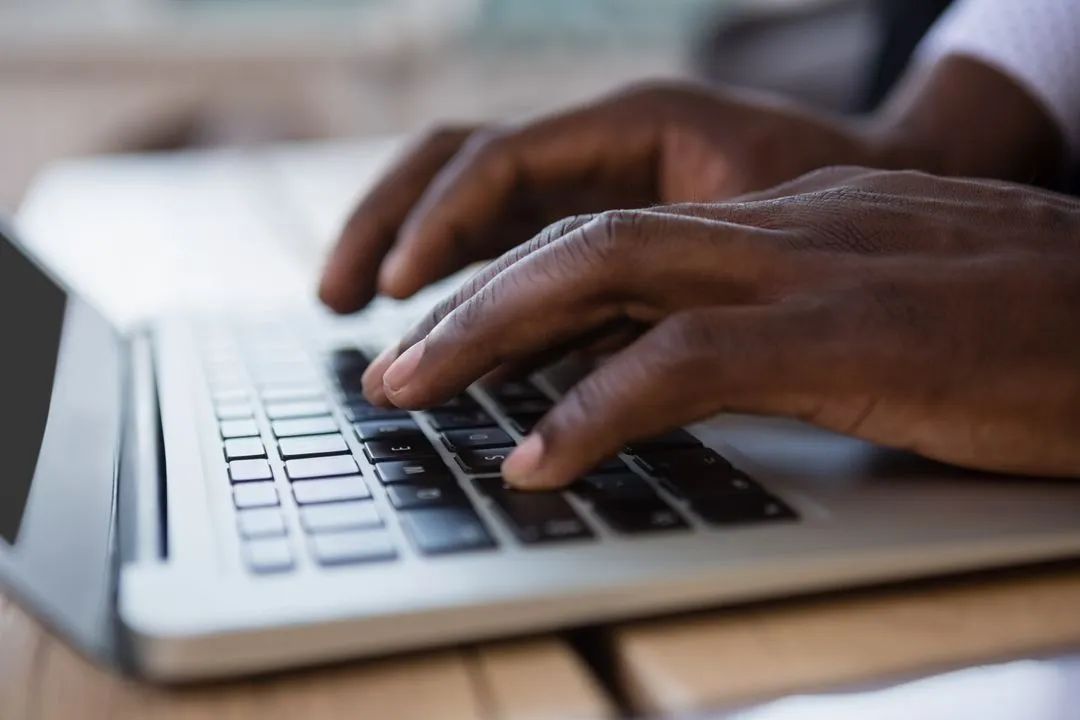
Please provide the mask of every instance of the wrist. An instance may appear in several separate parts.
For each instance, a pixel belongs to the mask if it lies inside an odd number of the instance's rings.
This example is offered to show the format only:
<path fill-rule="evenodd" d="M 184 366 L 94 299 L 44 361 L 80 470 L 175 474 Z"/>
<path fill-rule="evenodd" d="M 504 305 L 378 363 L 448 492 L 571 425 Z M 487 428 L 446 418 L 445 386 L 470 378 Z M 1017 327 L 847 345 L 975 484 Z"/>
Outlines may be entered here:
<path fill-rule="evenodd" d="M 1050 185 L 1056 183 L 1063 170 L 1064 144 L 1061 132 L 1047 111 L 1011 78 L 984 64 L 962 56 L 950 56 L 931 67 L 910 73 L 879 110 L 861 121 L 857 131 L 877 166 L 892 169 L 917 169 L 941 175 L 984 177 Z"/>

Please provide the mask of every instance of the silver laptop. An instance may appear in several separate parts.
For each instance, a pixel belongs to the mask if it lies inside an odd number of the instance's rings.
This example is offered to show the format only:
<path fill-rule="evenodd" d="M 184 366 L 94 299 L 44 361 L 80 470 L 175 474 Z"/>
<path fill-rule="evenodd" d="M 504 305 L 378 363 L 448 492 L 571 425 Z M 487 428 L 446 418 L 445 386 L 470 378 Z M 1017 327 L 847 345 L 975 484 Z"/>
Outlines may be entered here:
<path fill-rule="evenodd" d="M 379 339 L 398 333 L 385 317 L 339 329 L 325 316 L 167 317 L 125 337 L 79 296 L 57 283 L 7 231 L 0 240 L 0 463 L 0 578 L 4 589 L 81 650 L 129 673 L 171 681 L 237 674 L 832 588 L 1070 556 L 1080 551 L 1080 483 L 965 473 L 791 423 L 730 416 L 633 444 L 561 493 L 525 494 L 507 489 L 498 476 L 500 461 L 575 376 L 568 366 L 491 387 L 476 387 L 444 406 L 414 413 L 374 408 L 361 397 L 359 379 Z"/>

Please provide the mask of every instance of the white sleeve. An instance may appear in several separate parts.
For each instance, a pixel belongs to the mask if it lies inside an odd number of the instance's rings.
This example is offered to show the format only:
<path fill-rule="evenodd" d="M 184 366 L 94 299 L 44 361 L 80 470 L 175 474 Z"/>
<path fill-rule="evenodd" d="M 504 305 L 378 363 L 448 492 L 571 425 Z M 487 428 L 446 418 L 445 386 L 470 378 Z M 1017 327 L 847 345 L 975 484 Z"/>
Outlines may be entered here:
<path fill-rule="evenodd" d="M 1080 157 L 1080 0 L 958 0 L 932 28 L 916 52 L 915 62 L 928 65 L 950 54 L 966 55 L 995 68 L 1013 79 L 1043 105 L 1061 128 L 1073 157 Z"/>

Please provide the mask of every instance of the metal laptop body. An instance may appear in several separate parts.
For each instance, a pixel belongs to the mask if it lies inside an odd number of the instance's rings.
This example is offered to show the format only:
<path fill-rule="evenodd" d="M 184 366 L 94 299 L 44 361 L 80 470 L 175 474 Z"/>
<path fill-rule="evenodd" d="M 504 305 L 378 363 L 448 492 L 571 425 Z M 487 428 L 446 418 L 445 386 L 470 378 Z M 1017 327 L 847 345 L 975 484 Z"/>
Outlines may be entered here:
<path fill-rule="evenodd" d="M 658 482 L 646 481 L 685 520 L 687 529 L 630 536 L 614 531 L 577 495 L 565 496 L 589 527 L 592 537 L 536 545 L 522 542 L 490 499 L 463 473 L 422 415 L 420 422 L 493 539 L 494 547 L 439 556 L 423 555 L 405 532 L 355 433 L 344 435 L 398 556 L 392 561 L 324 566 L 315 560 L 295 503 L 281 504 L 294 561 L 289 572 L 254 574 L 246 563 L 207 375 L 204 320 L 167 317 L 145 333 L 124 339 L 81 299 L 68 293 L 48 417 L 32 477 L 5 477 L 0 482 L 28 488 L 24 511 L 5 513 L 9 533 L 0 540 L 0 577 L 5 589 L 82 650 L 132 673 L 169 682 L 221 676 L 745 600 L 1067 556 L 1080 552 L 1080 483 L 959 472 L 790 422 L 725 416 L 690 430 L 791 508 L 797 519 L 733 525 L 708 524 Z M 339 323 L 313 316 L 293 326 L 316 367 L 326 349 L 349 343 L 376 344 L 401 329 L 380 318 Z M 277 451 L 267 448 L 274 483 L 283 499 L 292 491 Z M 550 395 L 570 380 L 556 369 L 539 382 Z M 5 240 L 0 263 L 8 263 L 21 251 Z M 331 413 L 343 431 L 351 426 L 336 404 Z M 268 417 L 260 409 L 255 420 L 269 439 Z M 12 336 L 5 352 L 18 353 L 24 342 Z M 480 406 L 494 412 L 490 397 L 479 393 Z M 20 493 L 5 492 L 10 510 Z M 4 422 L 16 422 L 19 414 L 8 410 Z"/>

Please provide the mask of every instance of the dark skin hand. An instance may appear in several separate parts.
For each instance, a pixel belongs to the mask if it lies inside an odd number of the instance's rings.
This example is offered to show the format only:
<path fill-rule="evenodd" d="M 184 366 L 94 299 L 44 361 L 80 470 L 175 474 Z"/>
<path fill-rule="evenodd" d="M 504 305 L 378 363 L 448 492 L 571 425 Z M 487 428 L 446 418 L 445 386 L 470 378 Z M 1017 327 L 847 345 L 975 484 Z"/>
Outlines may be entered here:
<path fill-rule="evenodd" d="M 370 399 L 418 409 L 448 400 L 480 377 L 507 364 L 527 363 L 551 350 L 631 324 L 645 329 L 571 388 L 502 467 L 509 483 L 538 490 L 565 485 L 626 444 L 722 412 L 785 416 L 939 460 L 994 471 L 1080 477 L 1080 202 L 1050 192 L 1002 182 L 948 179 L 918 173 L 835 168 L 809 174 L 780 187 L 729 203 L 690 203 L 577 217 L 556 224 L 486 267 L 407 335 L 396 352 L 386 353 L 371 365 L 363 381 Z"/>
<path fill-rule="evenodd" d="M 1011 80 L 976 62 L 955 56 L 927 71 L 912 74 L 878 114 L 855 121 L 821 115 L 768 97 L 673 83 L 642 85 L 578 108 L 519 125 L 437 130 L 408 150 L 359 203 L 324 271 L 319 297 L 336 312 L 352 312 L 364 306 L 378 290 L 399 299 L 472 262 L 498 256 L 560 218 L 618 208 L 722 200 L 770 187 L 826 165 L 855 164 L 886 168 L 916 168 L 938 173 L 1051 182 L 1061 153 L 1059 134 L 1045 112 Z"/>

